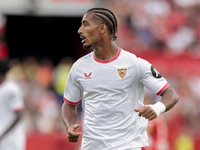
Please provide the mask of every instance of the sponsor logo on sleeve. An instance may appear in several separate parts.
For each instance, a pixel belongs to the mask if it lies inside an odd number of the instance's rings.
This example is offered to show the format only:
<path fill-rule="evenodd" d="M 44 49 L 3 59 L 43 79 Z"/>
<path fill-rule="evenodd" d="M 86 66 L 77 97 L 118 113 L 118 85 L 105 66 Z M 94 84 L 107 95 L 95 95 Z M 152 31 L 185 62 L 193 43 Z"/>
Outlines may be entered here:
<path fill-rule="evenodd" d="M 151 65 L 151 69 L 152 75 L 156 78 L 161 78 L 163 76 L 152 66 Z"/>

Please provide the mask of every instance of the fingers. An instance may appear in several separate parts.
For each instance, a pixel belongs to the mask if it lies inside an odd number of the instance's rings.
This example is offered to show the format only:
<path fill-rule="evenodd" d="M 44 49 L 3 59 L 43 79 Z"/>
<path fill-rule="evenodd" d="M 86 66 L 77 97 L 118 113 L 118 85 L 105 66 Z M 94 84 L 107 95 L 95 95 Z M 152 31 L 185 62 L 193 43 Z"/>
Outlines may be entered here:
<path fill-rule="evenodd" d="M 139 112 L 138 115 L 140 118 L 141 116 L 147 119 L 152 120 L 156 118 L 157 118 L 157 114 L 156 113 L 151 107 L 147 106 L 146 107 L 144 106 L 141 107 L 136 109 L 134 109 L 134 111 Z"/>
<path fill-rule="evenodd" d="M 78 137 L 72 137 L 68 136 L 69 143 L 70 142 L 78 142 Z"/>
<path fill-rule="evenodd" d="M 75 124 L 74 127 L 74 131 L 77 131 L 80 126 L 80 124 Z"/>
<path fill-rule="evenodd" d="M 135 112 L 139 112 L 144 106 L 142 106 L 142 107 L 134 109 Z"/>
<path fill-rule="evenodd" d="M 150 107 L 150 109 L 149 113 L 144 115 L 145 118 L 151 120 L 155 119 L 156 117 L 157 119 L 157 115 L 155 111 Z M 149 107 L 149 106 L 148 105 L 148 107 Z"/>
<path fill-rule="evenodd" d="M 79 124 L 76 124 L 72 125 L 72 126 L 68 128 L 68 134 L 72 137 L 79 137 L 81 134 L 81 132 L 77 132 L 78 129 L 80 125 Z"/>
<path fill-rule="evenodd" d="M 139 112 L 138 115 L 140 118 L 145 111 L 146 111 L 145 106 L 143 106 L 141 107 L 133 110 L 136 112 Z"/>
<path fill-rule="evenodd" d="M 77 142 L 79 137 L 82 133 L 81 132 L 77 132 L 78 129 L 80 125 L 79 124 L 75 124 L 71 126 L 68 128 L 68 138 L 70 142 Z"/>
<path fill-rule="evenodd" d="M 71 131 L 73 132 L 69 131 L 68 134 L 73 137 L 79 137 L 81 134 L 81 132 L 75 132 Z"/>
<path fill-rule="evenodd" d="M 157 118 L 157 114 L 156 116 L 151 116 L 149 119 L 150 121 L 156 118 Z"/>

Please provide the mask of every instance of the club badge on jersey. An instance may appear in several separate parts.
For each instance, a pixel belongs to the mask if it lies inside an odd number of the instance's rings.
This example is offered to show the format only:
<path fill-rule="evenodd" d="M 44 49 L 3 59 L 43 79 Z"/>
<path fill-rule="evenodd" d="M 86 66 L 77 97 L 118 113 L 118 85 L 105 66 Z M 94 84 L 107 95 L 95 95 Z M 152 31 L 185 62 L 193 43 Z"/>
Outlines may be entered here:
<path fill-rule="evenodd" d="M 151 69 L 152 75 L 156 78 L 161 78 L 162 76 L 151 64 Z"/>
<path fill-rule="evenodd" d="M 124 79 L 125 75 L 126 77 L 127 72 L 127 68 L 120 68 L 122 69 L 117 69 L 119 75 L 121 79 Z"/>

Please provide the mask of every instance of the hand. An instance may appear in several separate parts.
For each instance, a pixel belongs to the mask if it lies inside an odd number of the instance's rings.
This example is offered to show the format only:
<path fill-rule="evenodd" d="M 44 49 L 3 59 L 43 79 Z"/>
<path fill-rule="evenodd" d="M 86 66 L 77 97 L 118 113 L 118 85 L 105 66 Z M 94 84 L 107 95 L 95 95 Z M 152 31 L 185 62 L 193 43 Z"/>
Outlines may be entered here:
<path fill-rule="evenodd" d="M 78 129 L 80 125 L 79 124 L 75 124 L 71 126 L 68 128 L 68 138 L 70 142 L 78 142 L 78 139 L 81 134 L 81 132 L 77 132 Z"/>
<path fill-rule="evenodd" d="M 139 112 L 138 115 L 140 118 L 141 116 L 146 118 L 147 119 L 152 120 L 158 117 L 157 116 L 157 115 L 155 111 L 149 106 L 143 106 L 141 107 L 133 110 L 136 112 Z"/>

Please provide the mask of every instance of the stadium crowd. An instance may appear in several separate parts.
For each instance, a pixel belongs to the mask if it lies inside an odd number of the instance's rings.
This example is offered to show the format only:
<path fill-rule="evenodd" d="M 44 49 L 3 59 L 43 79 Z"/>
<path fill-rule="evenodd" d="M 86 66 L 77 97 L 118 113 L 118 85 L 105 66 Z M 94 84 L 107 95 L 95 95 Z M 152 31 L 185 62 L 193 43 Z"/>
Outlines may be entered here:
<path fill-rule="evenodd" d="M 117 43 L 124 49 L 134 53 L 140 52 L 149 53 L 156 51 L 178 55 L 186 53 L 196 58 L 200 58 L 200 0 L 144 0 L 140 1 L 134 0 L 102 0 L 100 5 L 108 7 L 117 15 L 118 21 L 118 38 Z M 72 57 L 63 57 L 57 65 L 53 65 L 53 62 L 47 58 L 39 60 L 34 57 L 28 57 L 23 60 L 16 58 L 11 59 L 11 69 L 7 77 L 16 80 L 22 88 L 25 102 L 25 112 L 24 120 L 27 134 L 33 133 L 47 134 L 51 133 L 66 132 L 62 123 L 60 113 L 61 104 L 63 103 L 62 97 L 68 73 L 74 61 Z M 179 103 L 170 111 L 162 115 L 153 121 L 149 122 L 148 130 L 150 142 L 150 147 L 143 150 L 196 150 L 197 146 L 196 141 L 200 141 L 200 91 L 200 72 L 198 67 L 196 73 L 188 76 L 183 74 L 183 72 L 178 71 L 172 76 L 164 75 L 177 92 L 180 99 Z M 0 28 L 0 58 L 8 57 L 8 47 L 5 43 L 3 33 L 4 28 Z M 158 101 L 160 99 L 147 90 L 145 101 L 146 104 Z M 79 109 L 79 116 L 81 121 L 81 106 Z M 165 67 L 160 70 L 161 74 L 165 72 Z M 101 1 L 95 1 L 99 4 Z M 188 71 L 183 69 L 182 71 Z"/>
<path fill-rule="evenodd" d="M 200 57 L 199 47 L 200 41 L 200 22 L 199 18 L 200 10 L 200 0 L 141 0 L 143 1 L 135 0 L 104 0 L 103 2 L 99 0 L 99 5 L 107 7 L 114 11 L 117 17 L 118 21 L 118 43 L 125 49 L 131 49 L 130 51 L 134 52 L 139 51 L 166 51 L 179 54 L 189 51 Z"/>

